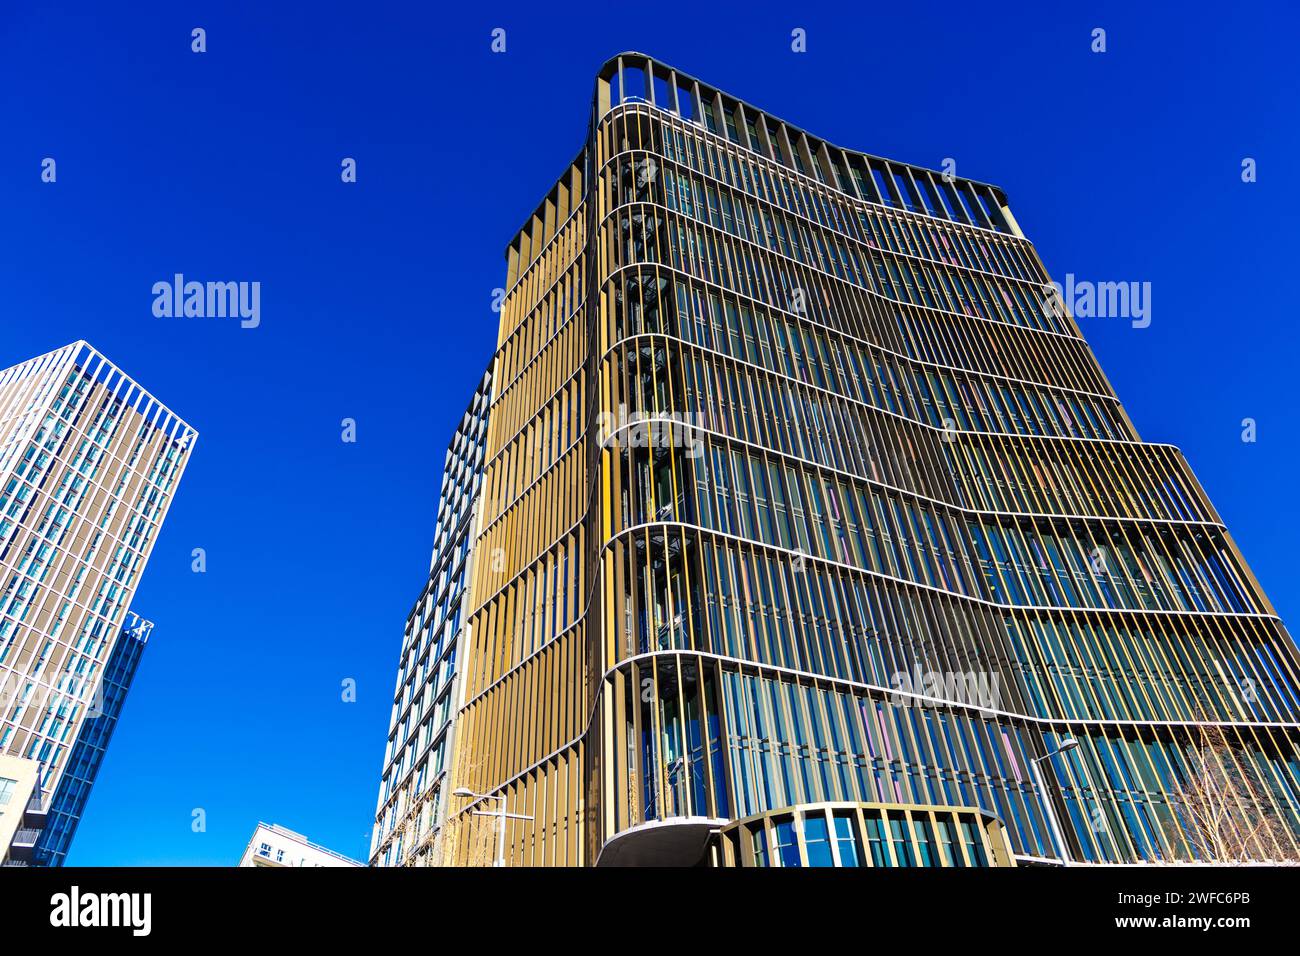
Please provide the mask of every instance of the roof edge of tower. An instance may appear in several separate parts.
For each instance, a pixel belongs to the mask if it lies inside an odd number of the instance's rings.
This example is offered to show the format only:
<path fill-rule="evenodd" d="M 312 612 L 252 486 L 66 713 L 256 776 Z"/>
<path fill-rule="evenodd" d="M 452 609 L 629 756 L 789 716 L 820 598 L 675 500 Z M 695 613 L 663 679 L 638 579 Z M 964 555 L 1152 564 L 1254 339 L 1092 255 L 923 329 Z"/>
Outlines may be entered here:
<path fill-rule="evenodd" d="M 619 52 L 602 63 L 596 74 L 598 79 L 621 59 L 630 57 L 639 58 L 670 70 L 679 76 L 721 93 L 739 103 L 747 109 L 772 118 L 830 147 L 870 159 L 914 167 L 938 175 L 943 175 L 942 171 L 901 159 L 893 159 L 836 143 L 799 125 L 760 107 L 716 85 L 678 68 L 672 64 L 642 51 L 629 50 Z M 995 184 L 964 176 L 956 178 L 994 191 L 1004 205 L 1009 205 L 1005 189 Z"/>

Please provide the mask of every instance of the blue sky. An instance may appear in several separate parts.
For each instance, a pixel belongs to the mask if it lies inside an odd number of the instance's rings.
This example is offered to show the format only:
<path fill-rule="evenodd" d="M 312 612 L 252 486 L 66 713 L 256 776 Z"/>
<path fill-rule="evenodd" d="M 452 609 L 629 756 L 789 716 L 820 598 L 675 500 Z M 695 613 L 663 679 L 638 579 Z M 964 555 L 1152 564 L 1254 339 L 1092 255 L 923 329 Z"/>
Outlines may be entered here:
<path fill-rule="evenodd" d="M 472 11 L 374 1 L 359 5 L 238 3 L 8 4 L 0 15 L 0 367 L 85 337 L 202 432 L 133 607 L 157 625 L 68 862 L 75 864 L 234 864 L 259 819 L 283 824 L 348 855 L 365 855 L 404 618 L 424 581 L 444 446 L 496 342 L 491 290 L 504 283 L 503 248 L 582 143 L 596 68 L 618 50 L 641 49 L 844 146 L 936 168 L 951 156 L 959 174 L 1000 185 L 1054 277 L 1152 283 L 1151 327 L 1093 318 L 1080 324 L 1144 439 L 1181 445 L 1283 618 L 1300 614 L 1294 566 L 1298 421 L 1296 313 L 1286 278 L 1295 268 L 1297 121 L 1296 14 L 1279 4 L 1200 14 L 1187 3 L 1163 12 L 1101 3 L 1010 6 L 1000 13 L 960 6 L 857 5 L 854 14 L 801 5 L 753 6 L 747 23 L 702 6 L 472 5 Z M 260 281 L 262 323 L 153 317 L 151 286 L 179 271 L 193 279 Z M 358 183 L 340 182 L 341 158 L 357 159 Z M 191 53 L 190 30 L 206 28 L 208 52 Z M 1107 53 L 1090 52 L 1092 28 L 1107 29 Z M 191 573 L 192 548 L 207 550 L 207 574 Z M 1242 418 L 1258 420 L 1258 442 L 1241 442 Z M 808 53 L 790 52 L 793 28 L 807 30 Z M 57 183 L 40 182 L 42 158 L 57 160 Z M 507 53 L 489 52 L 494 27 L 506 29 Z M 357 420 L 357 443 L 340 441 L 342 418 Z M 1257 160 L 1258 182 L 1241 182 L 1242 158 Z M 341 701 L 343 679 L 357 681 L 358 702 Z M 207 832 L 191 832 L 193 809 L 206 810 Z"/>

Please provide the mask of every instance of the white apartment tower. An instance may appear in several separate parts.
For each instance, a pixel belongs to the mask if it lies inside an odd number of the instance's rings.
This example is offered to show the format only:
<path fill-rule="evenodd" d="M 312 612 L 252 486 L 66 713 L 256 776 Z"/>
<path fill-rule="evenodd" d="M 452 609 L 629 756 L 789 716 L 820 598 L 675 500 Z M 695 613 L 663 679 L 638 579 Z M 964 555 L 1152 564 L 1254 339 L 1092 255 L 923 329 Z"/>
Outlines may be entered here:
<path fill-rule="evenodd" d="M 96 716 L 106 663 L 122 633 L 132 600 L 198 433 L 83 340 L 0 371 L 0 754 L 34 761 L 40 766 L 36 798 L 46 806 L 56 792 L 84 719 Z"/>

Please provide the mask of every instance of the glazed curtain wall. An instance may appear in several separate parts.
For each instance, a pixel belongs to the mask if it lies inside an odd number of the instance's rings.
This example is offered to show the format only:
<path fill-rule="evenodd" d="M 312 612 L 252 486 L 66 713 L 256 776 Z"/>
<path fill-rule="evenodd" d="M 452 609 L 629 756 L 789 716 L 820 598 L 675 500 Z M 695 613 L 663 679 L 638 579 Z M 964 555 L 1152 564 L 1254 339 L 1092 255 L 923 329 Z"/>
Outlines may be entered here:
<path fill-rule="evenodd" d="M 1002 819 L 1016 853 L 1052 859 L 1060 855 L 1029 762 L 1043 737 L 1052 745 L 1064 736 L 1016 718 L 861 689 L 811 676 L 786 676 L 695 655 L 657 654 L 622 665 L 610 678 L 603 697 L 613 715 L 601 725 L 614 736 L 609 775 L 628 784 L 614 793 L 613 830 L 671 816 L 740 817 L 788 806 L 826 801 L 883 802 L 977 807 Z M 1174 795 L 1198 770 L 1199 748 L 1195 739 L 1170 727 L 1130 726 L 1070 728 L 1081 747 L 1043 762 L 1041 769 L 1074 860 L 1096 862 L 1195 858 L 1196 838 Z M 1295 755 L 1284 738 L 1266 729 L 1241 727 L 1232 736 L 1241 771 L 1262 780 L 1278 805 L 1294 799 Z M 1264 832 L 1257 851 L 1262 856 L 1286 851 Z"/>
<path fill-rule="evenodd" d="M 1000 821 L 973 811 L 934 806 L 825 803 L 795 807 L 739 820 L 722 829 L 716 856 L 720 866 L 797 867 L 977 867 L 1014 865 Z"/>
<path fill-rule="evenodd" d="M 601 459 L 616 580 L 604 625 L 621 636 L 604 667 L 623 657 L 681 648 L 889 689 L 905 674 L 966 673 L 997 677 L 991 714 L 1032 734 L 1031 757 L 1046 753 L 1065 730 L 1038 721 L 1133 721 L 1116 739 L 1168 770 L 1145 782 L 1096 741 L 1075 753 L 1095 807 L 1063 781 L 1043 784 L 1058 793 L 1071 856 L 1099 860 L 1191 858 L 1197 838 L 1179 834 L 1185 818 L 1166 810 L 1200 741 L 1190 727 L 1144 738 L 1138 727 L 1156 721 L 1297 721 L 1294 649 L 1176 448 L 1141 444 L 1071 321 L 1043 299 L 1047 276 L 1024 240 L 855 204 L 645 107 L 634 104 L 608 124 L 601 177 L 600 301 L 612 344 L 599 358 L 600 388 L 623 422 Z M 1231 760 L 1249 759 L 1292 848 L 1297 802 L 1293 727 L 1235 727 Z M 796 769 L 770 768 L 757 774 L 758 790 L 735 789 L 680 812 L 753 813 L 809 799 L 899 799 L 827 786 L 815 793 L 773 783 L 800 777 Z M 1006 819 L 1017 853 L 1057 857 L 1014 792 L 1036 792 L 1026 773 L 1010 788 L 995 775 L 967 800 Z M 606 823 L 605 837 L 659 811 L 690 767 L 670 745 L 649 764 L 642 739 L 640 773 L 651 789 Z M 938 753 L 914 753 L 920 774 L 945 773 Z M 643 423 L 667 418 L 678 424 L 669 440 Z"/>
<path fill-rule="evenodd" d="M 600 73 L 588 146 L 510 245 L 508 260 L 466 673 L 462 783 L 533 819 L 507 823 L 507 863 L 592 864 L 611 837 L 648 821 L 694 816 L 730 820 L 821 800 L 976 807 L 1003 820 L 1016 854 L 1106 862 L 1206 858 L 1189 798 L 1207 761 L 1252 786 L 1247 802 L 1271 824 L 1251 836 L 1257 858 L 1295 852 L 1299 802 L 1296 649 L 1177 448 L 1141 442 L 1073 321 L 1048 295 L 1048 276 L 995 188 L 838 150 L 692 79 L 642 59 L 642 95 L 622 57 Z M 464 846 L 493 836 L 488 820 Z M 457 812 L 497 806 L 474 797 Z M 1078 748 L 1048 757 L 1070 737 Z"/>

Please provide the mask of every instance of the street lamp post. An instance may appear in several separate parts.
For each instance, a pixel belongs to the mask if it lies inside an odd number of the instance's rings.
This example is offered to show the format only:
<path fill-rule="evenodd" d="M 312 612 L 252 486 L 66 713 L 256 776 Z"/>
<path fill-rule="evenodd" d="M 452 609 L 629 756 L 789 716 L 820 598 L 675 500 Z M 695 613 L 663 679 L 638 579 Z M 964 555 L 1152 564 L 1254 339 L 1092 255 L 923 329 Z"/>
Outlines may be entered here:
<path fill-rule="evenodd" d="M 1034 773 L 1044 807 L 1046 810 L 1053 834 L 1059 848 L 1061 860 L 1064 866 L 1070 865 L 1069 851 L 1054 809 L 1038 764 L 1042 761 L 1077 748 L 1079 744 L 1076 738 L 1066 737 L 1056 749 L 1042 756 L 1030 759 L 1030 766 Z"/>
<path fill-rule="evenodd" d="M 454 796 L 465 798 L 474 798 L 500 801 L 500 812 L 485 812 L 477 810 L 472 811 L 472 815 L 492 817 L 499 820 L 498 853 L 493 865 L 497 867 L 504 867 L 506 824 L 506 819 L 533 820 L 532 816 L 507 812 L 506 793 L 497 795 L 477 793 L 464 786 L 453 791 Z"/>

